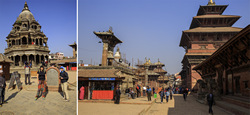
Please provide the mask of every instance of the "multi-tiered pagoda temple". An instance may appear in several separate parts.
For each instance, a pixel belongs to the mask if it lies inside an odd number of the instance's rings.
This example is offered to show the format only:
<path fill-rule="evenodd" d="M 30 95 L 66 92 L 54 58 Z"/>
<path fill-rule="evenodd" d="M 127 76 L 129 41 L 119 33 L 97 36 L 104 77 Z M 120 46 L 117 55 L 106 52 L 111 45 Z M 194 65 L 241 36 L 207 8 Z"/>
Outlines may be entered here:
<path fill-rule="evenodd" d="M 232 27 L 231 27 L 240 17 L 241 16 L 229 15 L 222 15 L 222 14 L 227 7 L 229 5 L 217 5 L 211 0 L 210 0 L 208 4 L 204 6 L 200 6 L 200 7 L 198 11 L 197 16 L 193 17 L 189 30 L 187 30 L 183 31 L 179 46 L 183 47 L 184 48 L 186 53 L 183 58 L 182 62 L 183 66 L 182 70 L 180 74 L 182 78 L 184 87 L 192 88 L 197 89 L 193 87 L 196 85 L 197 80 L 201 79 L 200 75 L 195 71 L 191 69 L 206 59 L 222 45 L 240 31 L 242 30 L 242 28 Z"/>

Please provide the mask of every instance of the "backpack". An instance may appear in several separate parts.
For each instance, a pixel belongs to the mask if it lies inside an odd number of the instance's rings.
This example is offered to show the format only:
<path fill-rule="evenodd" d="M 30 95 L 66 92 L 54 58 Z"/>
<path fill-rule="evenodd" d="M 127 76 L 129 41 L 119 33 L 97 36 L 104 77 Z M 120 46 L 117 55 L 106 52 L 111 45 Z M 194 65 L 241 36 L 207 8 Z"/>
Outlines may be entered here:
<path fill-rule="evenodd" d="M 0 77 L 0 88 L 3 88 L 5 84 L 5 81 L 3 77 Z"/>

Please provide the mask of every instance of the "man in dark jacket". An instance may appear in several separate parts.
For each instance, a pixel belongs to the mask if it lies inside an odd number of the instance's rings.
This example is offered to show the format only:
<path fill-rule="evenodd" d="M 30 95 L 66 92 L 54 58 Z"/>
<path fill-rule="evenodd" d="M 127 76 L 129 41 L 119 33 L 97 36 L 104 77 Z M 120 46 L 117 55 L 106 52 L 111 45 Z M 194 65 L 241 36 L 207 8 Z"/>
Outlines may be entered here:
<path fill-rule="evenodd" d="M 69 101 L 68 88 L 67 90 L 68 86 L 67 82 L 68 80 L 68 73 L 66 72 L 64 67 L 62 65 L 60 68 L 60 72 L 61 86 L 63 94 L 63 98 L 67 101 Z"/>
<path fill-rule="evenodd" d="M 120 87 L 117 87 L 116 91 L 115 95 L 116 93 L 115 104 L 119 104 L 120 100 L 121 90 L 120 92 Z"/>
<path fill-rule="evenodd" d="M 140 93 L 142 93 L 140 91 L 141 89 L 139 84 L 138 83 L 136 88 L 137 92 L 137 98 L 140 97 Z"/>
<path fill-rule="evenodd" d="M 150 87 L 148 86 L 147 85 L 147 90 L 146 91 L 148 99 L 148 101 L 151 101 L 151 93 L 152 91 Z"/>
<path fill-rule="evenodd" d="M 5 91 L 6 85 L 5 79 L 2 72 L 0 72 L 0 107 L 2 107 L 2 104 L 5 103 L 4 100 Z"/>
<path fill-rule="evenodd" d="M 214 102 L 214 95 L 212 94 L 212 90 L 210 90 L 210 92 L 207 96 L 207 101 L 209 105 L 209 113 L 213 114 L 212 106 Z"/>

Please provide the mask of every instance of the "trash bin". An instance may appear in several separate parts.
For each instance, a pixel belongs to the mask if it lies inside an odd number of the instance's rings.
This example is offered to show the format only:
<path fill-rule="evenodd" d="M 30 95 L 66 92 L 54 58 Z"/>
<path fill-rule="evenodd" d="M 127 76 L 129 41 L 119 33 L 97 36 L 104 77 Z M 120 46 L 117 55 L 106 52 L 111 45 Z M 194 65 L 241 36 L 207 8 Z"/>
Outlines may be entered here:
<path fill-rule="evenodd" d="M 157 93 L 155 93 L 154 96 L 154 98 L 157 98 Z"/>

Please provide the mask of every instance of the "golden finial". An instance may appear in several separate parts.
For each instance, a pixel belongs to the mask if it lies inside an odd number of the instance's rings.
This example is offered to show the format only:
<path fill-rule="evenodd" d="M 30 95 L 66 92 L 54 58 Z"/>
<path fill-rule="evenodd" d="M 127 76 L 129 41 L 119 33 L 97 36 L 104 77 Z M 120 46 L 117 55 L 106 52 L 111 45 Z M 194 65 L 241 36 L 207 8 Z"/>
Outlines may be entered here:
<path fill-rule="evenodd" d="M 151 62 L 150 59 L 150 57 L 148 61 L 150 63 Z"/>
<path fill-rule="evenodd" d="M 206 5 L 215 5 L 215 1 L 214 3 L 213 0 L 209 0 L 208 4 Z"/>

